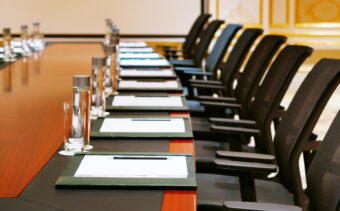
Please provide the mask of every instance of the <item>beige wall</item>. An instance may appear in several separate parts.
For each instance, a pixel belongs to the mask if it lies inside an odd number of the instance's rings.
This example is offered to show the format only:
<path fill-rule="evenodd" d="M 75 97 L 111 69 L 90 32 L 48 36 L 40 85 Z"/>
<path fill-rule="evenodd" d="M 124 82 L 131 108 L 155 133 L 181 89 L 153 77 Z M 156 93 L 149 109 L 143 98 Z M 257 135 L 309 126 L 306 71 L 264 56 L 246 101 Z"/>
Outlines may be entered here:
<path fill-rule="evenodd" d="M 270 33 L 277 33 L 287 35 L 290 43 L 306 44 L 313 45 L 313 47 L 328 48 L 330 47 L 340 49 L 340 0 L 207 0 L 209 7 L 209 11 L 215 17 L 225 20 L 226 23 L 232 23 L 236 22 L 241 23 L 249 27 L 252 26 L 264 28 L 265 32 Z"/>
<path fill-rule="evenodd" d="M 11 27 L 14 33 L 19 32 L 21 24 L 30 24 L 35 20 L 41 21 L 41 30 L 45 33 L 61 34 L 64 33 L 84 33 L 89 34 L 104 33 L 105 30 L 104 19 L 108 17 L 121 28 L 121 33 L 126 34 L 186 34 L 193 21 L 200 14 L 200 0 L 4 0 L 1 5 L 0 20 L 0 28 L 5 27 Z"/>

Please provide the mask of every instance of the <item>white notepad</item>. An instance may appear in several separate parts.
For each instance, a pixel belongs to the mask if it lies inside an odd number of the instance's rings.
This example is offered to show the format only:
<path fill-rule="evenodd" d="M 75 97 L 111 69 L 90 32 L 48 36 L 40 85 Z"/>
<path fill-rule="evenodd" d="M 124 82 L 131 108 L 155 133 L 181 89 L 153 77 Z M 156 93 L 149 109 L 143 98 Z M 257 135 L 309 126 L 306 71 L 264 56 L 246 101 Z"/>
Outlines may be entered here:
<path fill-rule="evenodd" d="M 147 53 L 154 52 L 153 48 L 147 47 L 145 48 L 120 48 L 120 52 L 123 53 Z"/>
<path fill-rule="evenodd" d="M 147 47 L 147 44 L 144 42 L 121 42 L 119 43 L 120 47 Z"/>
<path fill-rule="evenodd" d="M 111 132 L 134 133 L 185 133 L 185 123 L 183 118 L 169 119 L 171 118 L 157 118 L 153 117 L 147 118 L 143 118 L 137 117 L 139 118 L 105 118 L 99 132 Z"/>
<path fill-rule="evenodd" d="M 120 53 L 119 55 L 119 59 L 156 59 L 163 58 L 157 53 Z"/>
<path fill-rule="evenodd" d="M 120 75 L 123 76 L 173 76 L 173 73 L 171 69 L 155 70 L 149 69 L 151 70 L 135 69 L 123 69 L 120 71 Z"/>
<path fill-rule="evenodd" d="M 21 47 L 22 46 L 22 42 L 20 41 L 11 41 L 11 45 L 15 46 L 16 47 Z"/>
<path fill-rule="evenodd" d="M 119 88 L 178 88 L 178 82 L 174 80 L 164 81 L 159 82 L 141 81 L 127 80 L 123 80 L 119 82 Z"/>
<path fill-rule="evenodd" d="M 13 50 L 14 53 L 22 53 L 22 49 L 20 48 L 15 47 Z M 0 52 L 4 52 L 4 48 L 2 47 L 0 47 Z"/>
<path fill-rule="evenodd" d="M 155 106 L 160 107 L 170 107 L 168 106 L 175 107 L 182 107 L 183 105 L 182 98 L 179 96 L 158 97 L 154 96 L 146 96 L 148 97 L 143 96 L 143 97 L 139 96 L 135 96 L 131 95 L 132 96 L 115 96 L 112 103 L 112 106 L 146 106 L 151 107 Z"/>
<path fill-rule="evenodd" d="M 186 160 L 186 156 L 132 156 L 136 159 L 122 159 L 123 158 L 132 157 L 119 155 L 115 156 L 109 155 L 85 155 L 74 176 L 75 177 L 102 177 L 125 178 L 187 178 L 188 174 Z M 121 159 L 114 159 L 118 157 Z M 142 159 L 144 158 L 150 158 L 148 159 Z"/>
<path fill-rule="evenodd" d="M 125 60 L 120 60 L 120 62 L 119 62 L 121 66 L 169 66 L 170 64 L 167 60 L 163 59 L 123 59 Z"/>

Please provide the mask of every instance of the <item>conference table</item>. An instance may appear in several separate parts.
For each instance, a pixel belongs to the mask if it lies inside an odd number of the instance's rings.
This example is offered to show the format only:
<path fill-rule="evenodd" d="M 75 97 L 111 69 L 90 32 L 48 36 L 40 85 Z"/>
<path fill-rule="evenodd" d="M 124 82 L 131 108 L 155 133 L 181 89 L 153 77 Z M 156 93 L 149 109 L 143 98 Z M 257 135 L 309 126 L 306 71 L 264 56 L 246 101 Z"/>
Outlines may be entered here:
<path fill-rule="evenodd" d="M 146 210 L 150 211 L 157 210 L 196 210 L 196 191 L 192 190 L 114 189 L 56 189 L 54 186 L 57 179 L 62 173 L 72 157 L 63 156 L 58 153 L 63 147 L 63 116 L 62 101 L 72 100 L 72 76 L 78 74 L 91 74 L 91 57 L 103 55 L 101 43 L 54 43 L 41 52 L 37 52 L 31 56 L 22 58 L 8 65 L 3 66 L 0 70 L 0 167 L 0 209 L 25 210 Z M 194 147 L 193 140 L 124 139 L 106 140 L 93 138 L 90 143 L 95 147 L 92 151 L 111 152 L 159 152 L 190 153 L 194 154 Z M 111 112 L 112 116 L 135 115 L 179 116 L 189 117 L 189 112 L 166 112 L 162 111 L 157 113 Z"/>

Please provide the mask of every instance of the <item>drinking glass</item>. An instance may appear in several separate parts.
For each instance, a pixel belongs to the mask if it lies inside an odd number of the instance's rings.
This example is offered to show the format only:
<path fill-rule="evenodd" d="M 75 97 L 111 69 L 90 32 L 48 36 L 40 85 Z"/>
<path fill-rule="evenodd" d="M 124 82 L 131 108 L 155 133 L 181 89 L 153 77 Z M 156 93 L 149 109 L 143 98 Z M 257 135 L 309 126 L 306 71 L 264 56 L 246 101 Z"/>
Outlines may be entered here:
<path fill-rule="evenodd" d="M 74 106 L 73 101 L 63 101 L 64 119 L 64 150 L 60 151 L 59 154 L 71 156 L 75 153 L 84 151 L 84 144 L 86 136 L 86 104 L 84 103 L 80 106 Z"/>

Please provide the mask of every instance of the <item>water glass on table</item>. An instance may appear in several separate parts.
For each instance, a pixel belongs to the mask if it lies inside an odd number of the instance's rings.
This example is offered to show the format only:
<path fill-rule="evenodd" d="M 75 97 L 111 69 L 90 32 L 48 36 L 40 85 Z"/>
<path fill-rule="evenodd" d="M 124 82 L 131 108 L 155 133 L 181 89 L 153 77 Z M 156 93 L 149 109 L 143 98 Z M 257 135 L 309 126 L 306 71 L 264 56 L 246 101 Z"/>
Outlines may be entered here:
<path fill-rule="evenodd" d="M 92 65 L 91 82 L 92 86 L 91 87 L 91 116 L 96 117 L 100 116 L 104 116 L 105 108 L 105 104 L 104 75 L 105 58 L 103 57 L 92 57 Z"/>
<path fill-rule="evenodd" d="M 64 117 L 64 150 L 58 152 L 63 155 L 73 156 L 75 152 L 84 152 L 84 145 L 86 137 L 87 128 L 86 127 L 86 104 L 84 103 L 80 106 L 74 106 L 73 101 L 63 101 Z"/>

